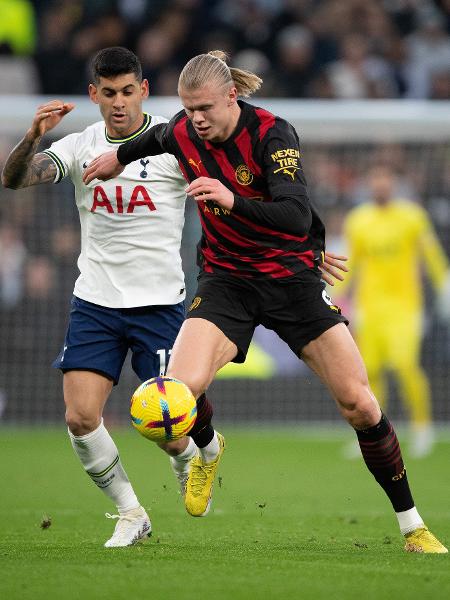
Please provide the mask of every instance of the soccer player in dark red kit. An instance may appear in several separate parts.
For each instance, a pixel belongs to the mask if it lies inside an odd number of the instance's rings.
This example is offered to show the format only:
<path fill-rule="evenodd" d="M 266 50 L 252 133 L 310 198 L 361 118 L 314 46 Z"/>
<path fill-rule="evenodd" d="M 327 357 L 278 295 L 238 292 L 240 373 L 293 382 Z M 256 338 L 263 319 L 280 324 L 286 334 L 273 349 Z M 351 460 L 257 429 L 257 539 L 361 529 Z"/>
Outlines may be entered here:
<path fill-rule="evenodd" d="M 300 159 L 299 140 L 293 127 L 283 119 L 238 99 L 249 96 L 261 86 L 261 79 L 252 73 L 227 67 L 225 53 L 216 51 L 191 58 L 180 74 L 178 92 L 184 108 L 166 124 L 156 125 L 137 139 L 95 159 L 84 173 L 85 183 L 118 175 L 126 165 L 144 156 L 167 152 L 175 155 L 189 185 L 186 191 L 197 200 L 203 233 L 200 246 L 202 263 L 197 293 L 175 343 L 167 374 L 185 382 L 197 397 L 207 389 L 218 370 L 230 361 L 243 362 L 255 328 L 259 323 L 275 331 L 290 347 L 326 384 L 343 416 L 355 430 L 366 465 L 391 501 L 406 542 L 405 549 L 412 552 L 443 553 L 448 551 L 427 529 L 414 504 L 396 434 L 369 387 L 364 364 L 339 309 L 326 294 L 321 276 L 325 246 L 325 228 L 309 200 Z M 214 478 L 224 447 L 223 437 L 215 433 L 209 444 L 211 461 L 205 464 L 199 456 L 191 462 L 185 501 L 188 512 L 196 517 L 206 514 L 209 509 Z"/>

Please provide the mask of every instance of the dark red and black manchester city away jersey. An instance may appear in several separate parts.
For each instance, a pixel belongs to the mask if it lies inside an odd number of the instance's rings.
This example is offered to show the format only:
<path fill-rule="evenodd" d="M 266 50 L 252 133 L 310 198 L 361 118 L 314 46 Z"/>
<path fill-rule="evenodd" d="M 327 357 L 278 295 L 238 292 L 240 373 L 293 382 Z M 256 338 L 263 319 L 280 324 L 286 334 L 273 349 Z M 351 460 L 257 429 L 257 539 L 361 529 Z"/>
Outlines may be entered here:
<path fill-rule="evenodd" d="M 298 137 L 292 125 L 267 111 L 239 100 L 241 112 L 236 129 L 225 142 L 213 143 L 199 138 L 185 112 L 181 111 L 167 123 L 157 125 L 138 138 L 121 146 L 118 153 L 118 160 L 124 165 L 144 156 L 166 152 L 174 154 L 188 183 L 202 176 L 218 179 L 236 195 L 235 207 L 232 211 L 221 208 L 212 201 L 197 202 L 203 231 L 200 244 L 201 268 L 206 272 L 228 273 L 247 277 L 282 278 L 291 277 L 307 269 L 317 269 L 324 246 L 325 233 L 323 224 L 308 200 L 305 180 L 301 163 Z M 249 211 L 239 211 L 239 203 L 270 203 L 285 200 L 294 197 L 306 205 L 312 216 L 306 232 L 296 228 L 294 221 L 289 227 L 279 227 L 273 219 L 264 220 L 264 215 L 249 219 Z M 300 218 L 294 210 L 291 219 Z"/>

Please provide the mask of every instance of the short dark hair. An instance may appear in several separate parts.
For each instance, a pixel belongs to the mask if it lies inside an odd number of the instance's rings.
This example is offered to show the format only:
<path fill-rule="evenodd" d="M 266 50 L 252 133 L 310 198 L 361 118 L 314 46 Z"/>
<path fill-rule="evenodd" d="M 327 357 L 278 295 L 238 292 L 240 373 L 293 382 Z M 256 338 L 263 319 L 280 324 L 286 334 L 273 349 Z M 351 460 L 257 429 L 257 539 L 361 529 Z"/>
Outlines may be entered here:
<path fill-rule="evenodd" d="M 142 81 L 142 68 L 138 57 L 131 51 L 123 47 L 108 47 L 97 52 L 92 59 L 91 64 L 91 75 L 94 82 L 99 83 L 101 76 L 110 79 L 123 74 L 134 73 L 138 81 Z"/>

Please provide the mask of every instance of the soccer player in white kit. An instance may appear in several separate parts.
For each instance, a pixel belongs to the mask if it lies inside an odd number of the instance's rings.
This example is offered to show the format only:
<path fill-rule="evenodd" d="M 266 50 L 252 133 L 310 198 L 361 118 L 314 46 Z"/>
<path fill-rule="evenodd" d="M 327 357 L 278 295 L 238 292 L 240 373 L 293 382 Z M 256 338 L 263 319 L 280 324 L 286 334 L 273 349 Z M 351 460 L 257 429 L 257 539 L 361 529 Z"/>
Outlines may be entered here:
<path fill-rule="evenodd" d="M 142 102 L 148 95 L 148 81 L 143 79 L 138 58 L 126 48 L 102 49 L 92 60 L 93 78 L 88 90 L 91 100 L 99 105 L 103 120 L 53 143 L 47 151 L 36 153 L 41 137 L 56 126 L 65 115 L 74 109 L 74 104 L 53 100 L 39 107 L 29 130 L 7 159 L 2 175 L 2 184 L 14 189 L 50 182 L 57 183 L 67 175 L 72 180 L 81 224 L 81 251 L 78 261 L 80 275 L 75 284 L 68 330 L 63 348 L 54 365 L 62 370 L 67 426 L 72 445 L 84 468 L 94 482 L 117 505 L 118 515 L 106 515 L 118 519 L 113 536 L 106 542 L 105 547 L 129 546 L 151 533 L 150 519 L 138 500 L 120 460 L 117 448 L 103 423 L 102 412 L 113 386 L 117 382 L 128 350 L 132 350 L 132 366 L 141 380 L 164 374 L 173 343 L 184 318 L 184 278 L 181 266 L 180 247 L 184 216 L 186 183 L 173 156 L 167 155 L 146 158 L 132 164 L 117 178 L 106 183 L 96 180 L 86 187 L 82 181 L 83 171 L 94 157 L 140 135 L 150 127 L 167 119 L 142 113 Z M 199 452 L 215 451 L 216 437 L 211 425 L 212 408 L 204 396 L 200 405 L 195 431 L 190 436 L 160 446 L 168 453 L 182 491 L 187 479 L 190 460 Z"/>

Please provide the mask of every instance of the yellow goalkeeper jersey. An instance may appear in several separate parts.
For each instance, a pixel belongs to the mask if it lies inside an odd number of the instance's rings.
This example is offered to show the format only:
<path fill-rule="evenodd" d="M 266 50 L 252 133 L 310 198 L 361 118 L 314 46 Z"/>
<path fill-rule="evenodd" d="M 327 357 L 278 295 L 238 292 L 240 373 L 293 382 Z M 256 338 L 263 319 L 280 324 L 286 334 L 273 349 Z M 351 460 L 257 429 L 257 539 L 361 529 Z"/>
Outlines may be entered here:
<path fill-rule="evenodd" d="M 422 303 L 421 266 L 424 265 L 436 289 L 440 288 L 444 282 L 448 266 L 447 259 L 424 209 L 415 203 L 404 200 L 394 200 L 383 206 L 372 203 L 361 205 L 350 212 L 345 222 L 344 231 L 348 246 L 350 274 L 345 283 L 346 288 L 350 282 L 354 287 L 354 297 L 357 308 L 361 311 L 375 315 L 392 315 L 396 313 L 421 310 Z"/>

